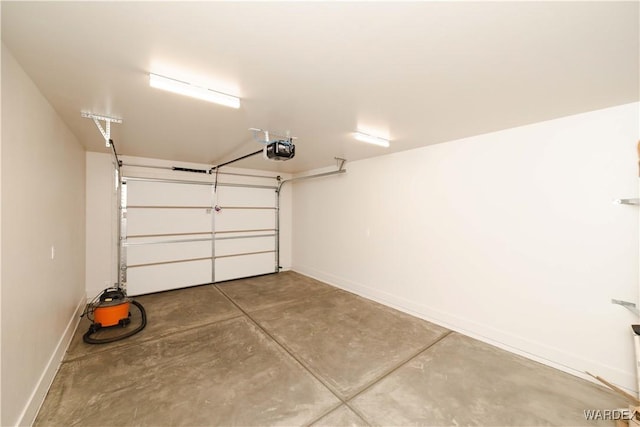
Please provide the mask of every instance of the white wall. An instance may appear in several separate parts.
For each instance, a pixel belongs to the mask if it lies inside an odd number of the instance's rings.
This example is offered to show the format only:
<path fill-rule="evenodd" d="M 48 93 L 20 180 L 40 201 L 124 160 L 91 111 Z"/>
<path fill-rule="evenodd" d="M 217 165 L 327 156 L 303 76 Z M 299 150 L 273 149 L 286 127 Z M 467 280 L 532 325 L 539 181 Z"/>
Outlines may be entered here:
<path fill-rule="evenodd" d="M 91 299 L 103 290 L 117 282 L 117 269 L 116 258 L 114 249 L 116 232 L 115 226 L 116 212 L 115 166 L 109 153 L 86 152 L 86 263 L 85 282 L 87 297 Z"/>
<path fill-rule="evenodd" d="M 86 218 L 87 229 L 86 258 L 87 262 L 86 281 L 86 291 L 89 299 L 98 294 L 109 284 L 117 281 L 117 272 L 116 242 L 112 240 L 116 233 L 117 218 L 113 172 L 112 157 L 105 147 L 105 153 L 87 152 L 87 195 Z M 281 194 L 281 232 L 280 263 L 283 271 L 291 269 L 291 234 L 292 188 L 287 184 Z M 123 175 L 189 180 L 211 181 L 213 176 L 159 169 L 139 168 L 124 166 Z M 209 169 L 211 165 L 180 162 L 129 156 L 120 156 L 125 164 L 138 164 L 169 167 L 175 166 L 199 169 Z M 238 168 L 226 167 L 221 171 L 228 172 L 275 176 L 277 173 Z M 279 174 L 285 179 L 291 176 L 287 174 Z M 235 177 L 226 177 L 227 182 Z M 248 182 L 246 177 L 242 182 Z M 264 181 L 256 183 L 263 185 Z"/>
<path fill-rule="evenodd" d="M 1 426 L 31 424 L 54 376 L 79 319 L 79 312 L 85 299 L 84 282 L 85 259 L 84 255 L 85 151 L 3 44 L 2 49 L 2 206 L 1 210 L 2 294 L 1 304 L 2 352 L 2 413 Z M 52 260 L 52 247 L 56 249 Z"/>
<path fill-rule="evenodd" d="M 2 166 L 1 156 L 2 148 L 2 102 L 0 102 L 0 199 L 1 201 L 2 187 L 2 172 L 1 174 Z M 2 290 L 1 292 L 2 284 L 1 278 L 2 276 L 2 247 L 1 242 L 0 244 L 0 322 L 2 317 Z M 0 385 L 2 384 L 2 361 L 2 329 L 0 323 Z M 2 387 L 0 386 L 0 424 L 2 421 L 2 401 Z M 2 221 L 2 210 L 0 207 L 0 242 L 2 241 L 2 229 L 1 225 Z M 0 52 L 0 70 L 2 63 L 2 55 Z M 0 83 L 0 98 L 1 100 L 2 88 Z M 0 23 L 1 21 L 1 11 L 2 7 L 0 4 Z"/>
<path fill-rule="evenodd" d="M 298 182 L 293 189 L 293 269 L 578 375 L 585 369 L 633 390 L 635 377 L 630 326 L 638 317 L 610 302 L 613 297 L 638 303 L 638 207 L 612 204 L 613 199 L 638 196 L 636 147 L 639 134 L 639 105 L 635 103 L 346 164 L 346 175 Z"/>

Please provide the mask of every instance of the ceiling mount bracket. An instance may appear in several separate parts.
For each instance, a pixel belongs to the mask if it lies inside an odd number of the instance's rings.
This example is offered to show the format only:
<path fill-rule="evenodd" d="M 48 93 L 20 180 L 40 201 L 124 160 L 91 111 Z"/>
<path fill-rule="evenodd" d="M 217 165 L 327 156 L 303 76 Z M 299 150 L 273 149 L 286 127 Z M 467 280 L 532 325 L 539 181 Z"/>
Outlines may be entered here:
<path fill-rule="evenodd" d="M 277 141 L 284 141 L 290 143 L 299 138 L 290 136 L 290 131 L 288 130 L 284 133 L 287 135 L 280 135 L 272 132 L 270 136 L 270 131 L 266 130 L 257 128 L 249 128 L 250 131 L 252 131 L 254 139 L 258 142 L 265 145 Z M 263 137 L 259 136 L 262 132 Z M 276 137 L 272 140 L 271 137 Z"/>
<path fill-rule="evenodd" d="M 335 160 L 337 161 L 338 171 L 342 171 L 345 163 L 346 163 L 346 159 L 338 157 L 334 157 Z"/>
<path fill-rule="evenodd" d="M 615 204 L 630 205 L 640 205 L 640 198 L 627 198 L 625 199 L 619 199 L 613 200 L 614 205 Z"/>
<path fill-rule="evenodd" d="M 106 147 L 111 147 L 110 139 L 111 123 L 115 123 L 119 124 L 122 123 L 122 119 L 116 118 L 85 112 L 81 112 L 81 117 L 92 119 L 98 129 L 101 133 L 105 140 Z M 104 129 L 99 121 L 105 121 L 105 127 Z"/>

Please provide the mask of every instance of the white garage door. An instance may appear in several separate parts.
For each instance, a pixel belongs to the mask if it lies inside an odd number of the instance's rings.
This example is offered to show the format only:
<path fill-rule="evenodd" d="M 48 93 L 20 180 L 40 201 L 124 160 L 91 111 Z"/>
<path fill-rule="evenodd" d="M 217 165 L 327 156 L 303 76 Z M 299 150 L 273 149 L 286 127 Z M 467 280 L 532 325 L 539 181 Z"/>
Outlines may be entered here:
<path fill-rule="evenodd" d="M 121 267 L 128 294 L 136 295 L 277 272 L 277 215 L 275 186 L 237 183 L 220 183 L 216 186 L 210 183 L 190 182 L 140 178 L 124 178 L 122 190 L 122 218 Z"/>

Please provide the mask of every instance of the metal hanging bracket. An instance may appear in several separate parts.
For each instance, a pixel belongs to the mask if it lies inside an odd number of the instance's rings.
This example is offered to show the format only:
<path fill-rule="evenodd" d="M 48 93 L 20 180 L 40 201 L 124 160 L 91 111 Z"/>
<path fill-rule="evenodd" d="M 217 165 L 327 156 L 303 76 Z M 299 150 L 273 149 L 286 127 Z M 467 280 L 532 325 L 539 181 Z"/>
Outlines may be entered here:
<path fill-rule="evenodd" d="M 338 163 L 338 169 L 334 171 L 327 172 L 304 176 L 292 178 L 284 180 L 280 180 L 276 191 L 278 194 L 281 190 L 282 186 L 288 182 L 310 179 L 328 176 L 346 173 L 347 172 L 344 168 L 345 162 L 346 164 L 346 159 L 336 157 L 334 158 Z"/>
<path fill-rule="evenodd" d="M 110 139 L 111 122 L 118 124 L 122 123 L 122 119 L 100 115 L 95 114 L 86 112 L 81 112 L 81 116 L 85 118 L 89 118 L 93 120 L 98 129 L 104 137 L 105 141 L 106 147 L 111 147 Z M 105 121 L 105 127 L 103 128 L 100 122 Z"/>
<path fill-rule="evenodd" d="M 640 316 L 640 311 L 636 306 L 636 304 L 628 301 L 619 300 L 615 299 L 612 299 L 611 302 L 613 304 L 621 305 L 633 313 L 637 316 Z"/>
<path fill-rule="evenodd" d="M 616 204 L 633 205 L 640 205 L 640 198 L 628 198 L 624 199 L 616 199 L 612 202 Z"/>
<path fill-rule="evenodd" d="M 284 140 L 290 143 L 299 138 L 290 136 L 290 132 L 288 129 L 285 133 L 285 135 L 280 135 L 273 132 L 270 133 L 268 130 L 256 128 L 249 128 L 253 135 L 253 138 L 258 142 L 265 145 L 273 142 L 279 140 Z M 264 136 L 260 137 L 261 132 Z M 272 140 L 271 137 L 276 137 Z"/>

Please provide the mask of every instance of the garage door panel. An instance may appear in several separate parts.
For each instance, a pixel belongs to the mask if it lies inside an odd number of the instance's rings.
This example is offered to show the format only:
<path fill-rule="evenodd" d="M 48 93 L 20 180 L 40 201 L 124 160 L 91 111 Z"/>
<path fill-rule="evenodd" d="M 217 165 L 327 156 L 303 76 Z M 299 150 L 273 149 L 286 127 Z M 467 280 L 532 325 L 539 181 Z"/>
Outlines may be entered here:
<path fill-rule="evenodd" d="M 212 257 L 212 243 L 210 239 L 205 241 L 172 243 L 134 244 L 127 247 L 127 256 L 129 265 L 133 265 L 180 260 L 209 257 Z"/>
<path fill-rule="evenodd" d="M 216 240 L 215 247 L 215 256 L 222 256 L 252 252 L 275 251 L 275 236 L 266 236 L 264 237 L 256 237 L 237 239 Z"/>
<path fill-rule="evenodd" d="M 211 206 L 212 198 L 212 190 L 210 185 L 201 185 L 148 181 L 132 181 L 127 183 L 127 193 L 128 205 L 149 206 Z"/>
<path fill-rule="evenodd" d="M 271 273 L 275 272 L 275 252 L 223 258 L 219 258 L 215 260 L 215 270 L 216 282 Z"/>
<path fill-rule="evenodd" d="M 215 225 L 216 231 L 235 231 L 244 230 L 267 229 L 275 229 L 275 210 L 271 209 L 267 210 L 257 209 L 237 210 L 231 209 L 227 210 L 223 209 L 222 211 L 216 213 L 215 218 Z"/>
<path fill-rule="evenodd" d="M 127 232 L 128 236 L 135 235 L 165 234 L 176 233 L 198 233 L 211 231 L 211 224 L 212 218 L 211 210 L 201 209 L 128 209 L 127 216 Z"/>
<path fill-rule="evenodd" d="M 203 260 L 170 264 L 164 264 L 133 268 L 129 268 L 127 274 L 127 293 L 130 295 L 136 295 L 186 287 L 200 284 L 211 283 L 211 260 Z"/>
<path fill-rule="evenodd" d="M 222 188 L 226 188 L 227 185 L 236 186 L 240 185 L 251 186 L 273 187 L 273 191 L 275 191 L 275 187 L 278 182 L 274 176 L 257 176 L 253 175 L 251 176 L 229 175 L 223 172 L 218 175 L 218 192 Z"/>
<path fill-rule="evenodd" d="M 223 207 L 228 206 L 250 206 L 275 207 L 276 203 L 276 195 L 275 190 L 271 189 L 252 188 L 244 187 L 220 187 L 217 192 L 217 204 Z"/>
<path fill-rule="evenodd" d="M 250 236 L 273 236 L 275 232 L 275 228 L 269 228 L 271 229 L 266 229 L 248 230 L 236 232 L 228 232 L 220 231 L 216 232 L 216 239 L 220 240 L 228 238 L 236 238 Z"/>
<path fill-rule="evenodd" d="M 126 181 L 126 232 L 125 249 L 128 292 L 132 295 L 161 291 L 270 273 L 276 272 L 276 209 L 277 195 L 273 188 L 261 188 L 230 182 L 219 185 L 215 193 L 212 185 L 205 185 L 183 182 L 137 179 Z M 269 185 L 268 178 L 261 179 L 263 185 Z M 214 204 L 221 208 L 218 212 L 212 208 Z"/>

